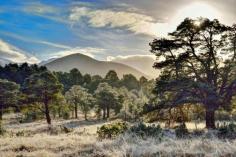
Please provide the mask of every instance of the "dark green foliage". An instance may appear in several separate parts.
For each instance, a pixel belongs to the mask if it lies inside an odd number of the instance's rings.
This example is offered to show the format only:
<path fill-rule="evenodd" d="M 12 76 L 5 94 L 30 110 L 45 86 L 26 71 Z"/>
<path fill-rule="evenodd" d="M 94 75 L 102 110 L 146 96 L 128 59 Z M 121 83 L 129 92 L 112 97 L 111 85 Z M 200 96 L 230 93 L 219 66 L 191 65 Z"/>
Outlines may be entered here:
<path fill-rule="evenodd" d="M 70 77 L 69 73 L 65 72 L 55 72 L 55 74 L 58 80 L 62 85 L 63 83 L 63 93 L 64 93 L 69 90 L 71 86 L 70 81 Z"/>
<path fill-rule="evenodd" d="M 91 75 L 87 74 L 86 73 L 83 77 L 83 82 L 84 80 L 83 84 L 85 87 L 91 83 L 92 79 Z"/>
<path fill-rule="evenodd" d="M 224 125 L 219 127 L 218 130 L 218 136 L 221 138 L 229 138 L 233 139 L 231 138 L 236 138 L 236 124 L 232 123 L 228 124 L 224 124 Z"/>
<path fill-rule="evenodd" d="M 105 81 L 111 86 L 114 87 L 118 87 L 119 85 L 119 79 L 117 74 L 114 70 L 110 70 L 106 75 L 105 77 Z"/>
<path fill-rule="evenodd" d="M 116 137 L 121 134 L 125 132 L 128 128 L 128 127 L 127 123 L 123 122 L 116 122 L 118 123 L 106 124 L 100 127 L 97 131 L 98 136 L 103 139 L 104 138 L 112 138 Z"/>
<path fill-rule="evenodd" d="M 3 110 L 12 106 L 16 106 L 17 104 L 18 99 L 19 91 L 20 86 L 13 82 L 6 80 L 4 80 L 0 79 L 0 120 L 2 120 Z"/>
<path fill-rule="evenodd" d="M 139 123 L 138 125 L 135 125 L 130 128 L 130 132 L 133 133 L 138 136 L 143 137 L 149 137 L 147 136 L 154 137 L 161 137 L 162 135 L 162 127 L 161 129 L 160 125 L 147 125 L 143 123 Z"/>
<path fill-rule="evenodd" d="M 6 79 L 10 81 L 14 82 L 21 85 L 22 86 L 24 82 L 24 80 L 33 74 L 42 72 L 47 71 L 46 67 L 41 66 L 41 67 L 38 66 L 34 64 L 35 65 L 30 65 L 26 63 L 24 63 L 20 65 L 16 64 L 9 64 L 4 66 L 6 67 L 0 68 L 0 78 L 2 79 Z"/>
<path fill-rule="evenodd" d="M 27 95 L 28 103 L 36 103 L 43 104 L 44 106 L 43 113 L 44 113 L 48 124 L 51 124 L 50 112 L 49 105 L 51 103 L 58 98 L 58 96 L 62 90 L 62 84 L 60 84 L 55 75 L 48 71 L 44 72 L 32 75 L 28 78 L 26 79 L 24 83 L 23 92 Z"/>
<path fill-rule="evenodd" d="M 133 90 L 134 89 L 139 90 L 140 89 L 139 82 L 136 78 L 136 77 L 131 74 L 128 74 L 124 75 L 121 81 L 121 85 L 125 86 L 128 90 Z"/>
<path fill-rule="evenodd" d="M 95 75 L 91 77 L 91 82 L 85 87 L 87 87 L 89 92 L 91 93 L 95 93 L 94 92 L 97 88 L 100 83 L 103 82 L 103 78 L 102 77 L 98 75 Z"/>
<path fill-rule="evenodd" d="M 68 120 L 70 118 L 70 114 L 69 111 L 64 111 L 62 114 L 62 118 L 66 120 Z"/>
<path fill-rule="evenodd" d="M 69 74 L 69 78 L 70 82 L 69 80 L 70 86 L 71 87 L 74 85 L 82 85 L 83 83 L 83 77 L 79 70 L 75 68 L 71 70 Z"/>
<path fill-rule="evenodd" d="M 33 108 L 29 109 L 25 112 L 24 111 L 24 115 L 23 117 L 20 121 L 20 123 L 28 123 L 32 122 L 36 120 L 42 119 L 43 117 L 43 115 L 41 111 L 37 109 L 31 109 Z"/>
<path fill-rule="evenodd" d="M 96 100 L 97 98 L 98 108 L 101 109 L 103 112 L 103 119 L 109 118 L 110 117 L 110 113 L 111 109 L 115 109 L 119 105 L 118 95 L 117 91 L 113 88 L 107 83 L 100 83 L 98 87 L 95 92 Z"/>
<path fill-rule="evenodd" d="M 176 127 L 175 130 L 176 137 L 181 138 L 187 137 L 189 134 L 189 132 L 185 124 L 186 123 L 182 123 L 182 124 Z"/>
<path fill-rule="evenodd" d="M 143 76 L 141 78 L 140 76 L 139 83 L 141 87 L 148 83 L 148 79 Z"/>

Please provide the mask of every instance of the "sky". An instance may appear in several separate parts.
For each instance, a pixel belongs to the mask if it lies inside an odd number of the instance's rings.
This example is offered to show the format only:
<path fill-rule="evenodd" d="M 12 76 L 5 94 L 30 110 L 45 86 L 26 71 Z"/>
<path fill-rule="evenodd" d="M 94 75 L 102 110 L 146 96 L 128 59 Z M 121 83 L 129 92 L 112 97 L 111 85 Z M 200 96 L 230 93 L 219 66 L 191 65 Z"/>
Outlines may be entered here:
<path fill-rule="evenodd" d="M 212 19 L 217 18 L 224 24 L 231 25 L 236 22 L 236 0 L 0 0 L 0 59 L 20 63 L 25 62 L 34 63 L 38 63 L 44 60 L 60 57 L 75 53 L 82 53 L 99 60 L 115 61 L 117 59 L 126 59 L 130 57 L 152 57 L 150 51 L 149 43 L 155 38 L 165 37 L 167 33 L 173 31 L 176 27 L 184 18 L 189 17 L 195 18 L 201 16 Z"/>

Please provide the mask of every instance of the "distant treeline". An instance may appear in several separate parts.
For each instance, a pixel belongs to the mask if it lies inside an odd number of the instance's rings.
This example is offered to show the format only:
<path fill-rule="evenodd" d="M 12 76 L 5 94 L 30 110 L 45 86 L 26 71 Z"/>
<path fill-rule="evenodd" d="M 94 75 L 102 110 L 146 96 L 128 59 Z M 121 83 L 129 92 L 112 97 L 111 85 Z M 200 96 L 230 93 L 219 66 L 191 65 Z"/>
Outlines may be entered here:
<path fill-rule="evenodd" d="M 1 112 L 1 118 L 4 111 L 10 108 L 14 108 L 16 111 L 21 112 L 26 116 L 22 121 L 28 121 L 45 117 L 48 123 L 51 124 L 51 116 L 56 117 L 68 118 L 73 117 L 78 118 L 78 109 L 84 113 L 84 117 L 87 121 L 87 115 L 92 109 L 99 119 L 101 114 L 103 119 L 109 118 L 111 114 L 117 117 L 126 118 L 137 119 L 142 111 L 143 105 L 147 103 L 152 94 L 152 90 L 154 86 L 154 80 L 149 80 L 144 77 L 138 79 L 130 73 L 125 75 L 120 80 L 116 72 L 112 70 L 109 71 L 104 78 L 98 75 L 92 76 L 88 74 L 82 75 L 79 70 L 75 68 L 68 72 L 50 72 L 45 66 L 30 65 L 26 63 L 21 64 L 10 64 L 0 67 L 0 88 L 1 92 L 0 96 Z"/>

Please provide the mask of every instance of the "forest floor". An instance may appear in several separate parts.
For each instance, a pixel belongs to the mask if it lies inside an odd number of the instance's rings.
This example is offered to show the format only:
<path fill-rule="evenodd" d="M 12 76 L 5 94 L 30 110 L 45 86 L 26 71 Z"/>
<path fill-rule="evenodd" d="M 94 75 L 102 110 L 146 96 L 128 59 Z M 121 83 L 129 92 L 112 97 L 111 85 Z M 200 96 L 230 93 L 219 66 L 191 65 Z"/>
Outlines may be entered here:
<path fill-rule="evenodd" d="M 236 156 L 236 140 L 224 140 L 213 137 L 209 138 L 203 137 L 183 139 L 179 139 L 172 137 L 166 137 L 161 140 L 153 138 L 142 138 L 128 134 L 123 135 L 114 139 L 110 139 L 100 140 L 96 135 L 97 128 L 108 122 L 100 121 L 66 120 L 53 120 L 54 132 L 48 132 L 48 125 L 43 121 L 39 121 L 31 123 L 17 123 L 12 117 L 11 120 L 5 119 L 4 128 L 8 131 L 4 136 L 0 137 L 0 157 L 157 157 L 173 157 L 171 156 L 180 157 L 223 157 L 227 156 L 230 157 Z M 65 133 L 63 130 L 62 125 L 72 129 Z M 194 126 L 192 123 L 187 126 Z"/>

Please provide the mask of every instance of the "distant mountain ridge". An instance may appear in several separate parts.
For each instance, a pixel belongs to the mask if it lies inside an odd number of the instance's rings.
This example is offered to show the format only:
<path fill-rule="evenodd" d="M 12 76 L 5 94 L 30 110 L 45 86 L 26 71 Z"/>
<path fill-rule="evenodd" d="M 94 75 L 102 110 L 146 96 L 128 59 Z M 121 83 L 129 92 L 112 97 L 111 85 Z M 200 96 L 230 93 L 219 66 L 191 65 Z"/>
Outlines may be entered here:
<path fill-rule="evenodd" d="M 125 74 L 133 74 L 136 78 L 140 78 L 142 76 L 146 76 L 144 77 L 149 78 L 151 77 L 141 72 L 134 68 L 130 67 L 130 66 L 119 63 L 107 61 L 99 61 L 88 56 L 78 53 L 66 56 L 56 59 L 54 59 L 51 61 L 39 64 L 45 66 L 51 71 L 56 71 L 69 72 L 71 69 L 76 68 L 83 74 L 87 73 L 91 75 L 99 75 L 103 77 L 106 75 L 109 70 L 115 70 L 117 73 L 119 78 L 120 78 Z"/>
<path fill-rule="evenodd" d="M 156 62 L 155 57 L 148 55 L 133 55 L 135 56 L 119 57 L 114 57 L 110 59 L 109 60 L 113 62 L 124 64 L 134 68 L 142 72 L 147 75 L 151 76 L 153 78 L 159 77 L 160 71 L 154 68 L 153 67 L 154 63 Z"/>

